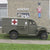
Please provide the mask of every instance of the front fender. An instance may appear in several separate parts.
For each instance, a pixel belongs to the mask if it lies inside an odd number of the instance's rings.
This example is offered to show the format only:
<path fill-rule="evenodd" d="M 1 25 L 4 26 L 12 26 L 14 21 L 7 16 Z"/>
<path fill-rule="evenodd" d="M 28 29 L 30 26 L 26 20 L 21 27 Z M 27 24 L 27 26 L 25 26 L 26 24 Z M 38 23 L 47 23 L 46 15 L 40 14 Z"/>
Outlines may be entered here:
<path fill-rule="evenodd" d="M 40 30 L 38 31 L 43 30 L 47 31 L 47 29 L 45 28 L 40 28 Z"/>
<path fill-rule="evenodd" d="M 47 29 L 44 27 L 39 27 L 38 30 L 38 34 L 40 31 L 44 31 L 47 32 Z"/>

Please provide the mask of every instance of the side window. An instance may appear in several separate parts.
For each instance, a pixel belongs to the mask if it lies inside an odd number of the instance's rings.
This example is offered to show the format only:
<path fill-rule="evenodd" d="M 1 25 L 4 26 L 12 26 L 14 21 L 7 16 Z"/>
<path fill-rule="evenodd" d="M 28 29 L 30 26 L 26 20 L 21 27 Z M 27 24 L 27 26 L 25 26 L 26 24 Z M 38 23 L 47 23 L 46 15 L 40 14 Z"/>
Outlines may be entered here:
<path fill-rule="evenodd" d="M 33 20 L 33 25 L 35 25 L 36 24 Z"/>
<path fill-rule="evenodd" d="M 33 23 L 30 19 L 29 21 L 29 24 L 32 25 L 33 25 Z"/>
<path fill-rule="evenodd" d="M 30 26 L 32 23 L 30 20 L 29 22 Z"/>
<path fill-rule="evenodd" d="M 35 22 L 31 20 L 29 20 L 29 24 L 31 25 L 35 25 Z"/>

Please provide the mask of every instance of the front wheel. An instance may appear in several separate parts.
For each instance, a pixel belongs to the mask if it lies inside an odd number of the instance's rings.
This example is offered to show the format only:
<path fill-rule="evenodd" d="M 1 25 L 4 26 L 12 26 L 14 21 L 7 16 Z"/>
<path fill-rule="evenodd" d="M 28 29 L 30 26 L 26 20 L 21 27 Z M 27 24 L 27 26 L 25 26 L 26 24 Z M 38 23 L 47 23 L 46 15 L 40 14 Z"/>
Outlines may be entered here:
<path fill-rule="evenodd" d="M 47 33 L 43 33 L 40 35 L 40 39 L 45 40 L 47 40 L 48 37 Z"/>

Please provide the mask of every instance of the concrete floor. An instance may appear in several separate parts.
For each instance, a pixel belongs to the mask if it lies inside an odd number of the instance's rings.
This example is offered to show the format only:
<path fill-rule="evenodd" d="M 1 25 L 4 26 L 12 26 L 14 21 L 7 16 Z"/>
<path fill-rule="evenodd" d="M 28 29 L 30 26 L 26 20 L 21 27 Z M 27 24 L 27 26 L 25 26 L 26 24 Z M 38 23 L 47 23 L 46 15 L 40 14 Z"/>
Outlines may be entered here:
<path fill-rule="evenodd" d="M 0 39 L 0 43 L 11 43 L 22 44 L 43 44 L 47 45 L 50 44 L 50 41 L 44 40 L 12 40 L 8 39 L 10 40 L 6 39 Z"/>

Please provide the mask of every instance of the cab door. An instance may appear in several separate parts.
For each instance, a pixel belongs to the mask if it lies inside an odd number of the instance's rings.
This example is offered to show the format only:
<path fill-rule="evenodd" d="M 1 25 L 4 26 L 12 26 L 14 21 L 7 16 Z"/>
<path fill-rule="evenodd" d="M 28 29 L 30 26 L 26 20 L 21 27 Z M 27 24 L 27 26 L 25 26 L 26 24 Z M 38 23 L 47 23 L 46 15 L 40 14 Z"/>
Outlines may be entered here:
<path fill-rule="evenodd" d="M 16 26 L 16 30 L 21 34 L 27 34 L 28 32 L 28 27 L 27 20 L 25 19 L 18 19 L 18 26 Z"/>
<path fill-rule="evenodd" d="M 36 34 L 37 26 L 35 22 L 36 21 L 30 20 L 29 20 L 28 24 L 29 22 L 28 26 L 29 25 L 28 29 L 29 27 L 28 31 L 29 29 L 29 34 Z"/>

